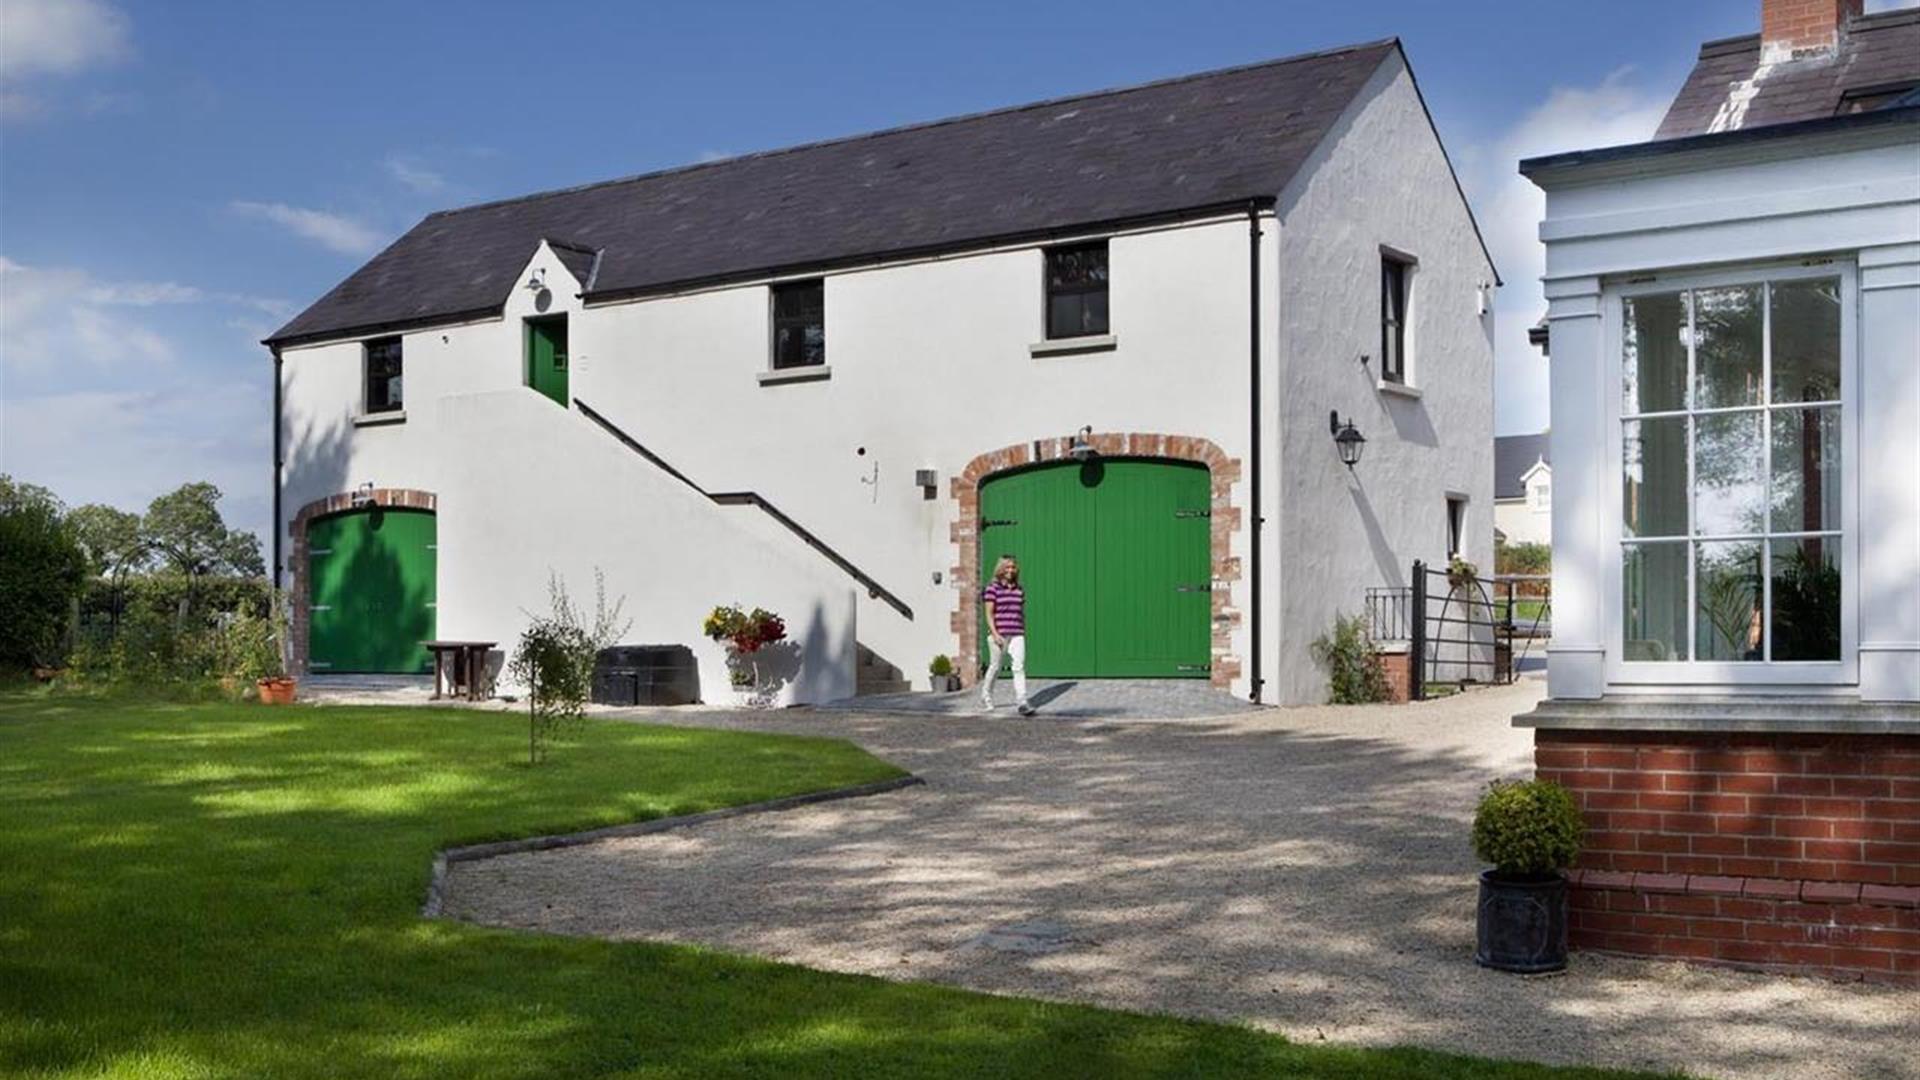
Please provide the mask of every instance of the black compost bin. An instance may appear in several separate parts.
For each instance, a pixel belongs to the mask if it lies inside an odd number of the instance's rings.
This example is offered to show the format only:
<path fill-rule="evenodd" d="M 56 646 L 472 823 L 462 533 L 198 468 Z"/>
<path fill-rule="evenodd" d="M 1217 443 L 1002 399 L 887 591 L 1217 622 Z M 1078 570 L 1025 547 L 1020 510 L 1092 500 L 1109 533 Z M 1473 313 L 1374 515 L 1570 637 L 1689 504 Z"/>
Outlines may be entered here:
<path fill-rule="evenodd" d="M 698 702 L 699 694 L 697 666 L 691 649 L 683 645 L 617 645 L 600 651 L 596 659 L 590 698 L 594 703 L 614 705 L 683 705 Z"/>

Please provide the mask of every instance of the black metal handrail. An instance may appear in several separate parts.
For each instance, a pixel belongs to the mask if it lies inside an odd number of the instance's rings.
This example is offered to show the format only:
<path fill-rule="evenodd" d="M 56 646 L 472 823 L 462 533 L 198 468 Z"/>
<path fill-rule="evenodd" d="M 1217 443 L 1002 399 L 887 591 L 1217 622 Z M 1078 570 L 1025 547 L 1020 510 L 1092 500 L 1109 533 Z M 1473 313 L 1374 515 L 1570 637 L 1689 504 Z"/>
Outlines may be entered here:
<path fill-rule="evenodd" d="M 581 413 L 634 452 L 715 504 L 728 506 L 751 505 L 765 513 L 866 588 L 870 597 L 882 601 L 910 620 L 914 617 L 911 608 L 902 600 L 852 563 L 813 533 L 756 492 L 749 491 L 709 493 L 657 454 L 646 447 L 585 402 L 575 397 L 574 404 Z"/>
<path fill-rule="evenodd" d="M 1531 649 L 1533 641 L 1549 632 L 1550 578 L 1544 575 L 1456 576 L 1417 560 L 1413 565 L 1413 582 L 1408 606 L 1411 628 L 1410 661 L 1413 677 L 1412 696 L 1424 700 L 1428 682 L 1477 682 L 1483 669 L 1491 682 L 1508 683 L 1518 677 L 1519 663 Z M 1521 600 L 1540 604 L 1530 619 L 1516 616 Z M 1457 681 L 1436 678 L 1444 665 L 1463 673 Z M 1524 639 L 1519 659 L 1514 656 L 1515 640 Z"/>

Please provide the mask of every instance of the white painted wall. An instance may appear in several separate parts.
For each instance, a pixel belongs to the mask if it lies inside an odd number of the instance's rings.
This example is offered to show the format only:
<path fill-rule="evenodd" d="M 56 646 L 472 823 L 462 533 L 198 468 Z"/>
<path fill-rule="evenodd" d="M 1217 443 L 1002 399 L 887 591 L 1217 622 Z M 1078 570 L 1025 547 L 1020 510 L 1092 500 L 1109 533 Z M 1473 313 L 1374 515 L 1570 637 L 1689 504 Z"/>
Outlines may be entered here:
<path fill-rule="evenodd" d="M 575 394 L 710 491 L 750 489 L 766 496 L 913 608 L 912 621 L 860 593 L 861 641 L 915 678 L 932 655 L 957 650 L 948 619 L 958 599 L 947 577 L 957 557 L 949 532 L 956 509 L 948 485 L 974 456 L 1016 443 L 1067 435 L 1088 424 L 1098 431 L 1154 431 L 1211 438 L 1231 456 L 1244 457 L 1247 446 L 1247 225 L 1239 220 L 1118 236 L 1110 242 L 1112 350 L 1036 358 L 1028 347 L 1042 340 L 1042 252 L 1028 247 L 830 276 L 826 279 L 828 380 L 763 386 L 757 378 L 768 366 L 767 287 L 757 284 L 593 309 L 573 335 Z M 919 467 L 938 470 L 938 497 L 929 501 L 913 481 Z M 1234 603 L 1244 605 L 1244 581 L 1235 586 Z M 1234 554 L 1248 558 L 1244 531 Z"/>
<path fill-rule="evenodd" d="M 708 491 L 752 490 L 767 498 L 909 604 L 911 621 L 854 586 L 857 615 L 825 617 L 836 656 L 843 627 L 858 626 L 860 641 L 916 679 L 933 653 L 955 653 L 951 480 L 979 453 L 1091 428 L 1207 437 L 1243 464 L 1230 498 L 1245 515 L 1232 549 L 1244 576 L 1228 587 L 1230 607 L 1251 616 L 1248 222 L 1235 216 L 1111 237 L 1112 348 L 1075 355 L 1034 355 L 1042 336 L 1042 250 L 1022 245 L 826 276 L 828 379 L 768 385 L 768 283 L 761 282 L 581 309 L 572 289 L 554 288 L 549 310 L 569 313 L 570 391 Z M 1491 562 L 1491 322 L 1477 314 L 1475 289 L 1492 278 L 1403 65 L 1394 60 L 1372 82 L 1317 160 L 1320 175 L 1284 197 L 1285 226 L 1262 220 L 1262 316 L 1266 700 L 1319 700 L 1324 688 L 1306 653 L 1337 607 L 1356 611 L 1366 585 L 1399 583 L 1413 557 L 1445 560 L 1444 491 L 1469 495 L 1471 551 Z M 545 567 L 510 555 L 524 542 L 569 571 L 631 564 L 642 549 L 696 583 L 701 613 L 714 602 L 815 604 L 815 580 L 789 600 L 777 582 L 797 565 L 836 576 L 825 559 L 763 523 L 732 521 L 726 528 L 765 536 L 770 572 L 707 579 L 703 546 L 662 547 L 650 536 L 663 526 L 643 512 L 660 485 L 639 482 L 639 458 L 523 388 L 521 321 L 535 312 L 531 293 L 515 289 L 502 320 L 405 336 L 408 416 L 402 425 L 356 428 L 361 356 L 357 341 L 286 352 L 289 455 L 284 511 L 364 482 L 441 494 L 442 632 L 508 638 L 527 596 L 544 597 Z M 1419 401 L 1387 398 L 1356 377 L 1358 353 L 1378 351 L 1377 260 L 1381 242 L 1418 254 L 1413 333 Z M 472 508 L 488 477 L 541 489 L 523 495 L 548 521 L 536 536 Z M 1357 503 L 1325 431 L 1327 409 L 1354 415 L 1370 440 Z M 474 552 L 516 576 L 497 602 L 455 596 L 483 580 Z M 1251 626 L 1242 621 L 1231 649 L 1243 662 L 1235 693 L 1249 692 Z M 678 593 L 656 605 L 651 582 L 633 581 L 629 609 L 682 607 Z M 657 631 L 663 640 L 691 640 L 699 625 L 675 614 Z M 560 284 L 567 271 L 543 248 L 532 262 Z M 925 499 L 913 472 L 937 470 L 937 498 Z M 526 409 L 490 403 L 490 390 L 525 399 Z M 515 440 L 541 441 L 548 427 L 556 443 L 517 453 Z"/>
<path fill-rule="evenodd" d="M 797 667 L 784 664 L 774 705 L 833 700 L 853 694 L 856 609 L 847 579 L 797 545 L 771 544 L 754 519 L 764 516 L 753 507 L 719 507 L 607 438 L 591 421 L 522 389 L 443 397 L 436 404 L 438 438 L 458 451 L 439 460 L 439 635 L 452 639 L 499 639 L 509 648 L 530 614 L 548 610 L 548 575 L 559 575 L 574 601 L 591 618 L 595 570 L 602 573 L 609 601 L 621 598 L 632 624 L 624 643 L 690 645 L 698 659 L 703 700 L 724 703 L 732 700 L 724 647 L 698 636 L 702 621 L 716 603 L 738 601 L 780 612 L 799 651 Z"/>
<path fill-rule="evenodd" d="M 1287 643 L 1274 674 L 1279 701 L 1321 701 L 1326 683 L 1305 645 L 1330 627 L 1336 614 L 1361 612 L 1367 586 L 1405 586 L 1415 558 L 1446 566 L 1446 494 L 1468 496 L 1466 556 L 1487 573 L 1492 571 L 1492 315 L 1481 314 L 1478 291 L 1494 279 L 1405 67 L 1396 58 L 1379 72 L 1280 202 L 1281 428 L 1273 471 L 1280 490 L 1280 624 Z M 1409 329 L 1410 385 L 1420 392 L 1416 399 L 1378 388 L 1380 261 L 1382 244 L 1416 256 Z M 1327 425 L 1331 409 L 1352 420 L 1367 439 L 1361 464 L 1350 473 L 1339 461 Z"/>
<path fill-rule="evenodd" d="M 1548 195 L 1543 224 L 1552 343 L 1555 643 L 1549 654 L 1549 687 L 1555 698 L 1592 698 L 1612 692 L 1836 692 L 1871 700 L 1920 701 L 1920 464 L 1920 148 L 1907 128 L 1877 134 L 1815 135 L 1626 164 L 1597 164 L 1535 176 Z M 1857 685 L 1795 684 L 1791 675 L 1741 664 L 1722 676 L 1651 682 L 1618 672 L 1619 601 L 1610 587 L 1618 557 L 1619 509 L 1613 498 L 1613 432 L 1599 403 L 1617 400 L 1619 361 L 1605 328 L 1624 281 L 1654 275 L 1793 264 L 1812 257 L 1857 274 L 1850 401 L 1858 452 L 1843 463 L 1855 509 L 1856 565 L 1843 568 L 1856 601 Z"/>

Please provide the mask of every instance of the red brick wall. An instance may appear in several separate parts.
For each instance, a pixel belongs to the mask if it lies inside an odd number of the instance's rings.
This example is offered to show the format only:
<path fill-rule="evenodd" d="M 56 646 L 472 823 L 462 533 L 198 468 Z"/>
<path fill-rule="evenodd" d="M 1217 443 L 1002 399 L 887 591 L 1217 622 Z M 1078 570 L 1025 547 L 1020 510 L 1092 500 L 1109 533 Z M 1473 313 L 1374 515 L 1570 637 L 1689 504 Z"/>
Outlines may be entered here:
<path fill-rule="evenodd" d="M 1838 29 L 1849 17 L 1861 15 L 1864 0 L 1762 0 L 1762 46 L 1780 46 L 1790 50 L 1829 49 L 1836 43 Z"/>
<path fill-rule="evenodd" d="M 1411 656 L 1407 651 L 1377 653 L 1383 669 L 1389 693 L 1389 701 L 1396 704 L 1405 703 L 1411 700 L 1412 677 Z"/>
<path fill-rule="evenodd" d="M 1572 789 L 1590 829 L 1575 877 L 1572 941 L 1577 947 L 1900 979 L 1920 978 L 1920 736 L 1546 731 L 1536 732 L 1536 773 Z"/>

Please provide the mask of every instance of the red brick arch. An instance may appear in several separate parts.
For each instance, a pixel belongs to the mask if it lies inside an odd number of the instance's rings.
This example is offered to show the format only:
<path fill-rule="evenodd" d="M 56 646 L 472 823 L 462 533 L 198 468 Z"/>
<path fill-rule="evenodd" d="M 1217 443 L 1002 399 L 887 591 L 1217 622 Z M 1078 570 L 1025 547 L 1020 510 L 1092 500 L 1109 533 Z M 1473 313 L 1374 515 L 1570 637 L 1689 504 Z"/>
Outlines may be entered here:
<path fill-rule="evenodd" d="M 298 510 L 288 526 L 291 543 L 288 567 L 291 583 L 289 602 L 292 626 L 289 672 L 308 675 L 310 598 L 308 526 L 316 518 L 365 506 L 417 509 L 437 513 L 437 497 L 434 493 L 415 489 L 375 488 L 369 493 L 361 493 L 357 505 L 355 492 L 341 492 L 307 503 Z"/>
<path fill-rule="evenodd" d="M 1229 603 L 1228 585 L 1241 579 L 1240 559 L 1232 554 L 1232 538 L 1241 528 L 1241 510 L 1232 504 L 1232 487 L 1240 478 L 1241 461 L 1229 457 L 1213 441 L 1199 437 L 1150 433 L 1095 433 L 1089 441 L 1102 457 L 1148 458 L 1200 463 L 1209 469 L 1212 502 L 1210 524 L 1212 594 L 1211 683 L 1225 689 L 1241 672 L 1241 658 L 1232 651 L 1232 635 L 1241 622 L 1241 612 Z M 1028 465 L 1064 459 L 1072 439 L 1055 437 L 1014 444 L 975 457 L 951 482 L 951 496 L 958 506 L 950 536 L 957 546 L 958 562 L 950 571 L 959 602 L 949 621 L 956 640 L 957 668 L 967 686 L 976 683 L 980 666 L 976 614 L 979 602 L 979 485 L 999 473 Z"/>

